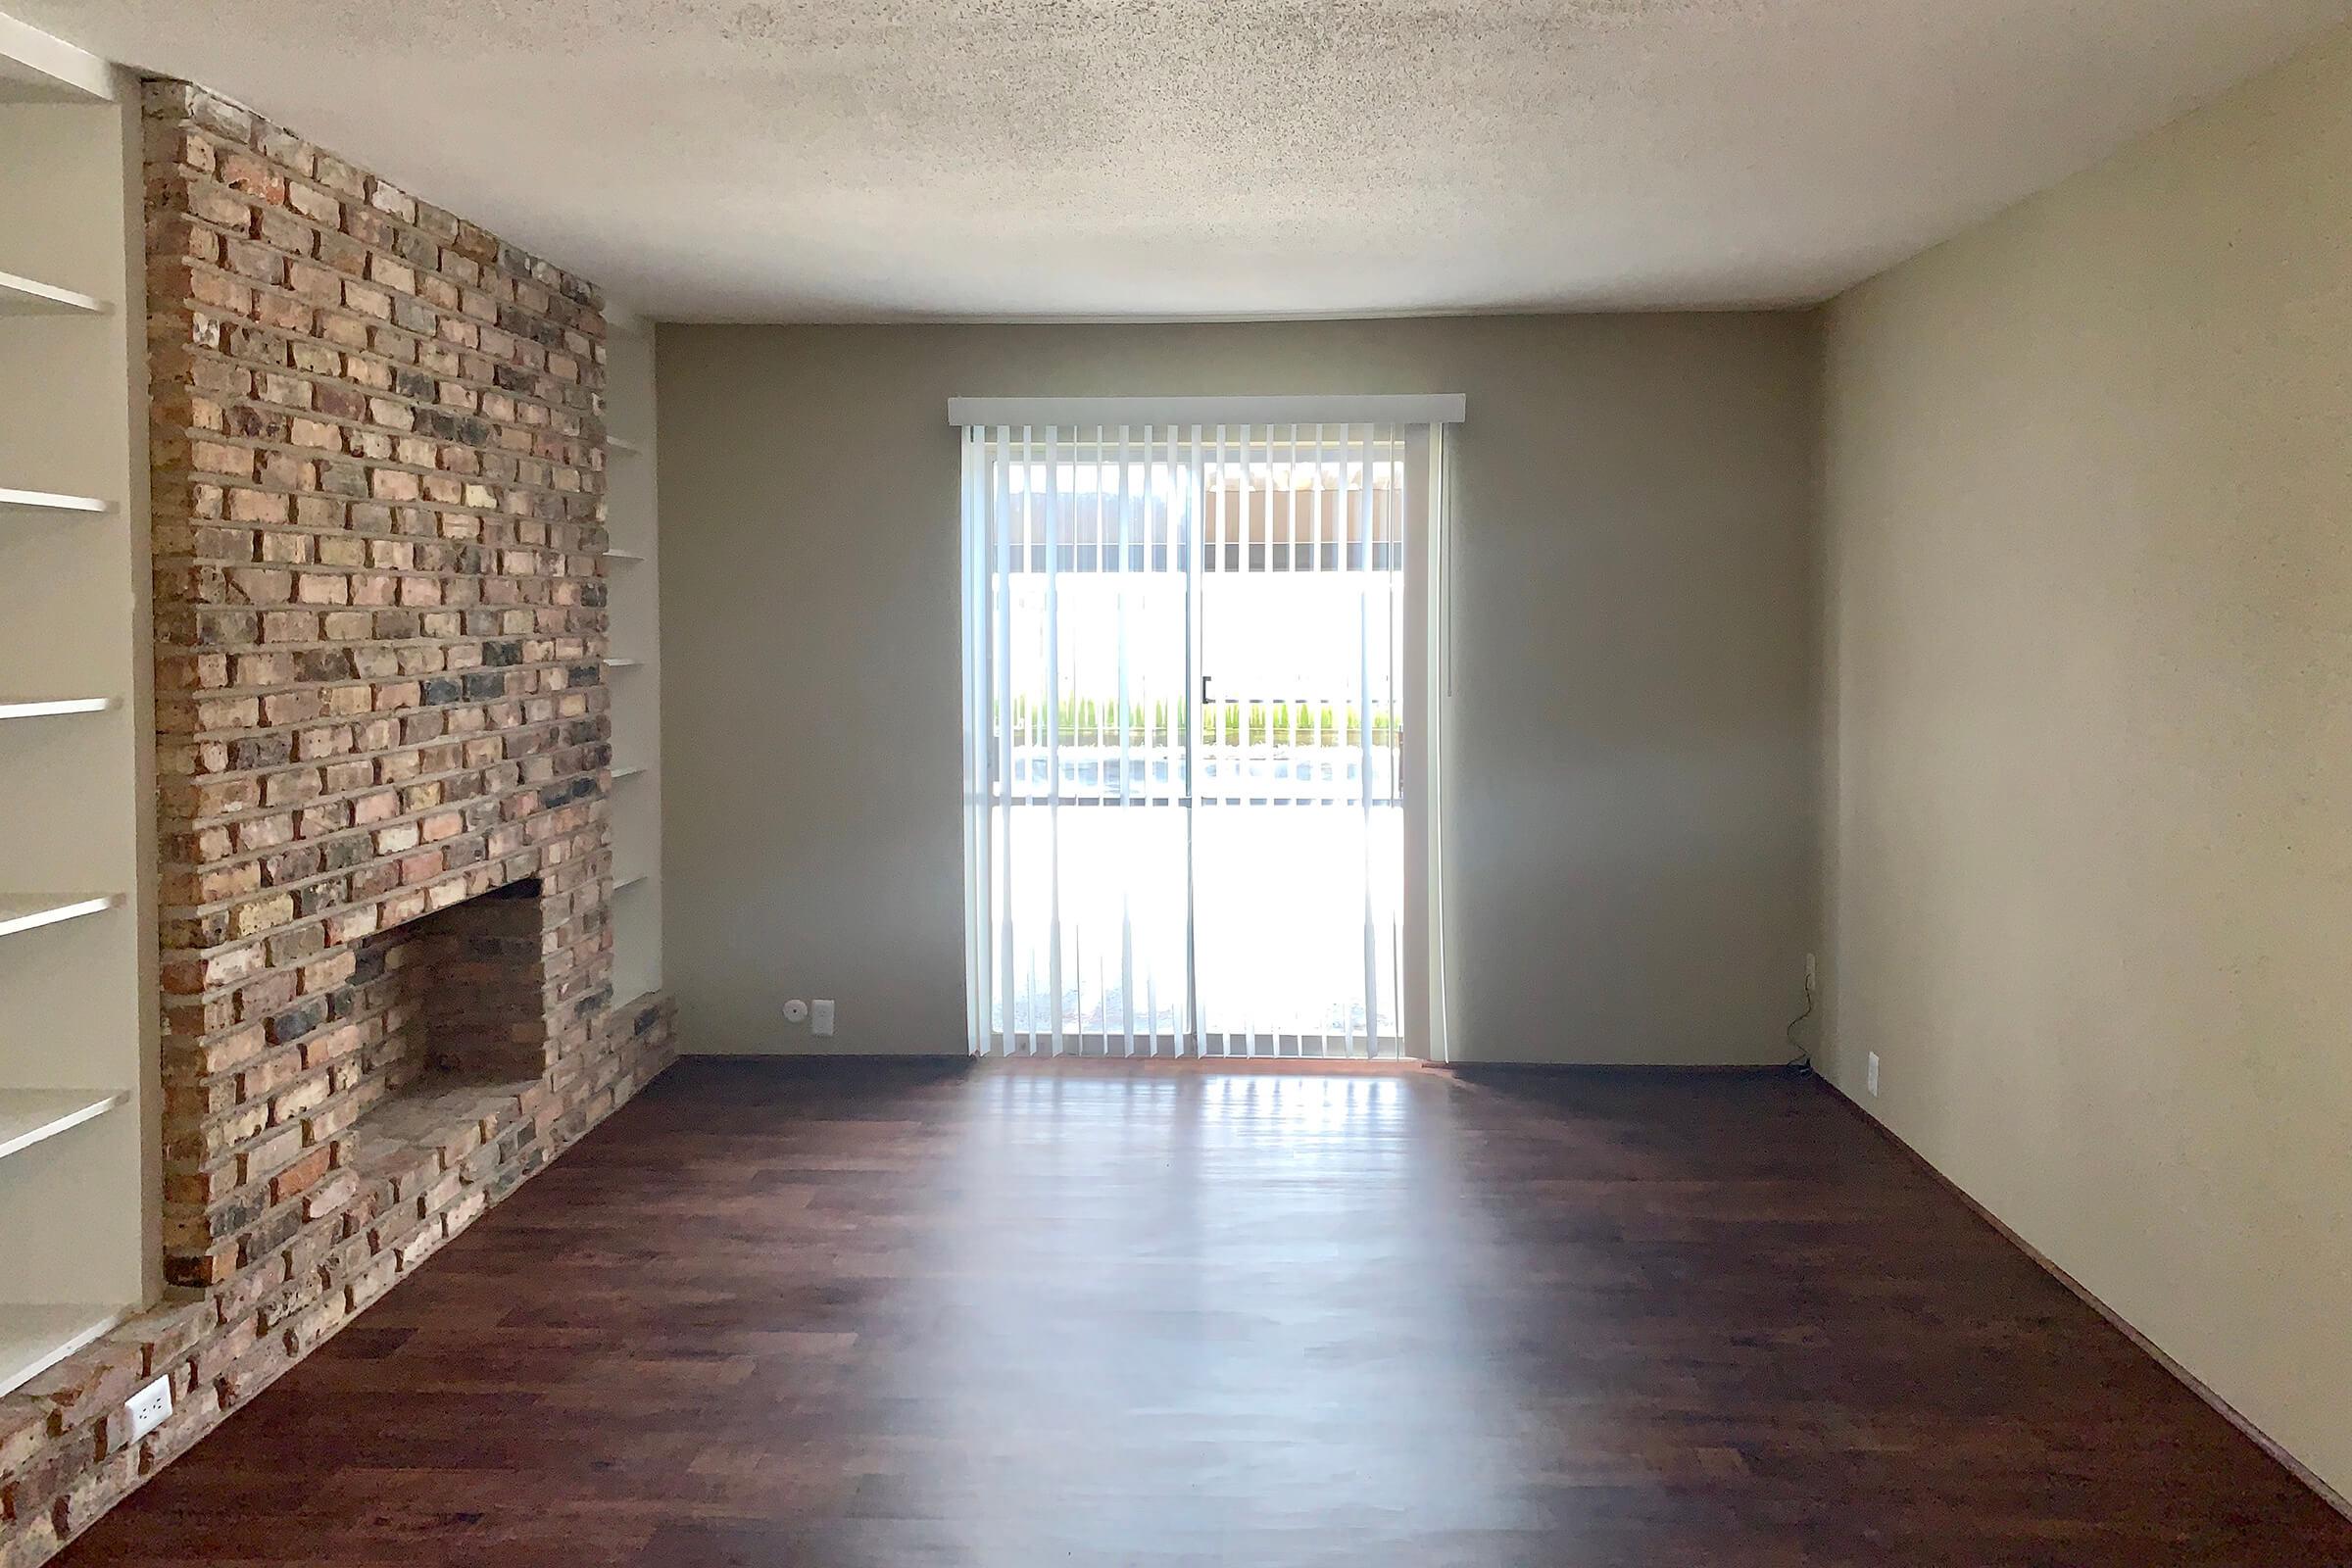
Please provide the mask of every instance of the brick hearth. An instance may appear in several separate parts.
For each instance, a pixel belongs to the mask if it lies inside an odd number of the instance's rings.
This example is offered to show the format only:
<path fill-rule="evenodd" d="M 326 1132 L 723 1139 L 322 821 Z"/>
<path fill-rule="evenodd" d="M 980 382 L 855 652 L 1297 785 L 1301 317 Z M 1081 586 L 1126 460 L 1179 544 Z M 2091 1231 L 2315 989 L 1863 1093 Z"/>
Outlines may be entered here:
<path fill-rule="evenodd" d="M 175 1298 L 0 1403 L 0 1568 L 35 1563 L 329 1334 L 668 1063 L 672 1010 L 660 996 L 615 1006 L 612 984 L 603 404 L 604 323 L 595 288 L 221 99 L 180 82 L 150 82 L 145 99 L 163 1004 L 162 1271 Z M 142 1442 L 126 1441 L 121 1398 L 155 1376 L 172 1377 L 177 1411 Z"/>

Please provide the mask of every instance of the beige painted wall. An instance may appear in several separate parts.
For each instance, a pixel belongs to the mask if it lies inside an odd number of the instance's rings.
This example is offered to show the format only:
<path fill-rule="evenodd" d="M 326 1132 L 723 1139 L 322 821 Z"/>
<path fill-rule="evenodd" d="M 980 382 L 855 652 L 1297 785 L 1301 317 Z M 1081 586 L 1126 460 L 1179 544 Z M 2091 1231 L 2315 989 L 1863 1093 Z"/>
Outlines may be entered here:
<path fill-rule="evenodd" d="M 1831 310 L 1825 395 L 1831 1071 L 1908 1142 L 2342 1492 L 2352 1487 L 2352 35 L 2340 34 L 2201 113 L 1842 299 Z M 1867 1051 L 1883 1056 L 1882 1097 L 1861 1088 Z"/>
<path fill-rule="evenodd" d="M 1456 1048 L 1472 1057 L 1710 1062 L 1777 1059 L 1813 924 L 1814 700 L 1810 674 L 1816 327 L 1810 317 L 1720 315 L 1235 325 L 803 327 L 663 326 L 659 339 L 666 965 L 690 1050 L 747 1052 L 808 1047 L 777 1017 L 786 996 L 836 998 L 841 1052 L 953 1053 L 962 1050 L 957 669 L 956 441 L 944 419 L 949 395 L 1461 390 L 1471 413 L 1459 439 L 1455 881 Z"/>

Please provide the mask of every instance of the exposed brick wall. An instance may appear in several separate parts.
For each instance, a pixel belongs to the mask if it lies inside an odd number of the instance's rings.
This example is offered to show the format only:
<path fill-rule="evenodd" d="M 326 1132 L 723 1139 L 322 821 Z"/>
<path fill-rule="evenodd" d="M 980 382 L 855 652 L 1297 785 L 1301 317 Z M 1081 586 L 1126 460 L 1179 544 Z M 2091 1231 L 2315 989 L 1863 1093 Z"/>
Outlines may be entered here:
<path fill-rule="evenodd" d="M 397 1061 L 370 1071 L 368 1024 L 353 1014 L 357 942 L 525 876 L 541 880 L 552 1059 L 609 999 L 608 855 L 599 772 L 610 761 L 604 686 L 602 321 L 595 290 L 231 105 L 179 83 L 155 83 L 146 104 L 159 733 L 165 884 L 166 1274 L 174 1285 L 214 1286 L 260 1262 L 301 1223 L 302 1175 L 397 1082 Z"/>
<path fill-rule="evenodd" d="M 671 1008 L 658 996 L 615 1009 L 612 987 L 603 418 L 604 325 L 595 289 L 231 104 L 181 82 L 149 82 L 144 98 L 164 983 L 164 1273 L 178 1297 L 0 1403 L 0 1568 L 38 1562 L 629 1096 L 671 1058 Z M 124 1441 L 122 1396 L 162 1374 L 172 1377 L 178 1411 L 142 1443 Z"/>

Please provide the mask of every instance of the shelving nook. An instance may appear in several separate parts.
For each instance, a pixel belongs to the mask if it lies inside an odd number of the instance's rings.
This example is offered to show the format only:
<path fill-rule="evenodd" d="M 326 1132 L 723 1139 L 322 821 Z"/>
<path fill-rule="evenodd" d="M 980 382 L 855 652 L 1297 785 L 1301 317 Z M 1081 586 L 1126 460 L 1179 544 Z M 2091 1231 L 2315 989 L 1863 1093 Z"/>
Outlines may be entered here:
<path fill-rule="evenodd" d="M 612 723 L 611 807 L 614 899 L 612 908 L 614 995 L 621 1002 L 660 988 L 662 983 L 661 790 L 661 709 L 657 412 L 654 393 L 654 329 L 623 320 L 617 321 L 608 341 L 606 466 L 608 541 L 602 557 L 608 595 L 609 634 L 604 666 Z"/>
<path fill-rule="evenodd" d="M 137 101 L 127 76 L 66 49 L 24 58 L 0 34 L 0 1392 L 14 1390 L 158 1298 L 156 928 L 145 397 Z"/>

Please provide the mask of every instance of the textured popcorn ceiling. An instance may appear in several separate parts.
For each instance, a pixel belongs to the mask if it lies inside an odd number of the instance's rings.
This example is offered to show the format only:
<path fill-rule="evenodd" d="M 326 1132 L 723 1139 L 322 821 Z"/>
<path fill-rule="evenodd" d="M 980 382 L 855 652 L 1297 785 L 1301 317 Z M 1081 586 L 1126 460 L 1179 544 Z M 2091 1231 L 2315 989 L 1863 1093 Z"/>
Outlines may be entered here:
<path fill-rule="evenodd" d="M 209 84 L 606 285 L 622 303 L 655 317 L 746 319 L 1343 314 L 1500 308 L 1713 306 L 1817 300 L 1936 241 L 2192 107 L 2352 11 L 2349 0 L 0 0 L 0 6 L 95 52 Z"/>

